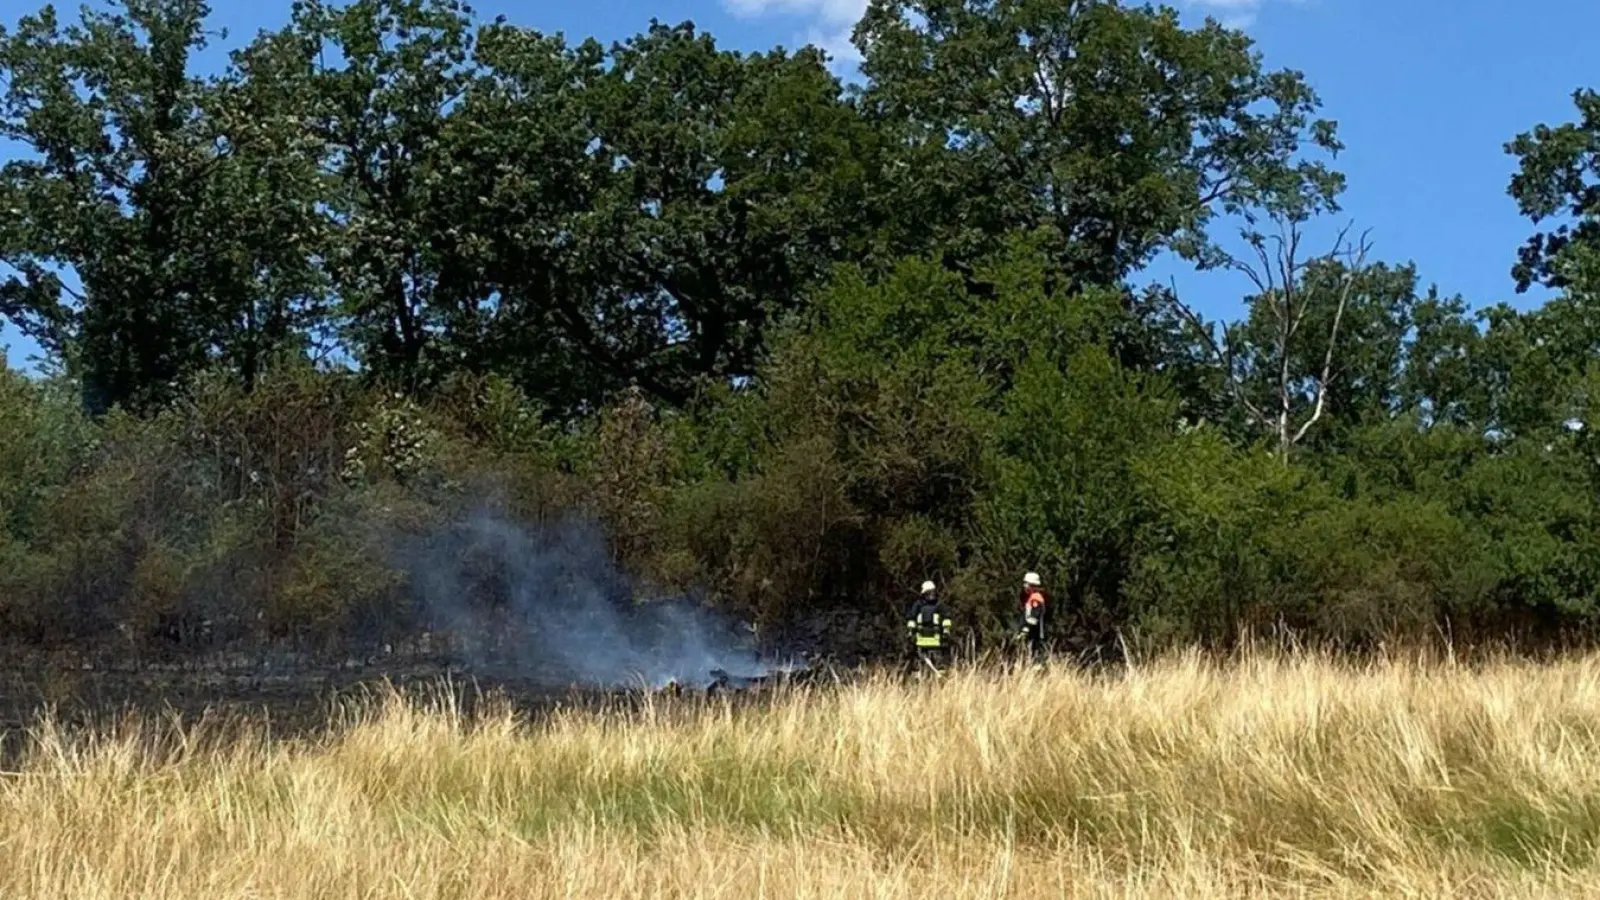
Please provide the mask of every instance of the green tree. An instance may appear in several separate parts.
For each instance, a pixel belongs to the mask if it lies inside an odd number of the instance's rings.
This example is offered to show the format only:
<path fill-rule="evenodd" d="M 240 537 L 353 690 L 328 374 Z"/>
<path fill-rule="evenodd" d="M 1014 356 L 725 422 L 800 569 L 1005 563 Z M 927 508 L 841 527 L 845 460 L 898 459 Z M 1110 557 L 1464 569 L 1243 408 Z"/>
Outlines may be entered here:
<path fill-rule="evenodd" d="M 1536 224 L 1560 223 L 1529 238 L 1512 273 L 1521 292 L 1538 282 L 1563 293 L 1540 308 L 1520 315 L 1505 306 L 1491 311 L 1491 326 L 1485 342 L 1496 358 L 1479 379 L 1494 386 L 1497 426 L 1517 432 L 1556 428 L 1571 420 L 1581 421 L 1587 402 L 1595 352 L 1600 352 L 1600 200 L 1600 93 L 1582 89 L 1573 94 L 1578 120 L 1557 126 L 1540 125 L 1509 142 L 1505 149 L 1520 161 L 1508 188 L 1522 212 Z"/>
<path fill-rule="evenodd" d="M 1483 426 L 1485 402 L 1484 386 L 1474 373 L 1481 337 L 1473 315 L 1460 295 L 1445 298 L 1435 286 L 1413 306 L 1410 316 L 1413 332 L 1407 347 L 1401 377 L 1402 409 L 1419 414 L 1424 425 Z"/>
<path fill-rule="evenodd" d="M 251 139 L 229 134 L 217 114 L 218 82 L 190 74 L 190 56 L 208 44 L 204 24 L 209 8 L 198 0 L 128 0 L 105 10 L 85 9 L 80 24 L 63 25 L 50 5 L 0 33 L 0 69 L 6 84 L 0 99 L 0 133 L 22 145 L 25 154 L 0 168 L 0 207 L 9 211 L 0 230 L 0 258 L 15 271 L 0 291 L 7 312 L 52 349 L 66 352 L 81 375 L 87 402 L 96 411 L 119 405 L 146 410 L 170 397 L 178 380 L 203 367 L 236 331 L 243 307 L 255 302 L 262 268 L 249 262 L 262 235 L 240 227 L 244 206 L 262 203 L 261 185 L 245 183 L 236 152 Z"/>
<path fill-rule="evenodd" d="M 1512 273 L 1520 293 L 1536 282 L 1558 289 L 1586 280 L 1590 290 L 1600 289 L 1600 237 L 1600 94 L 1591 89 L 1575 91 L 1572 98 L 1580 116 L 1576 121 L 1553 127 L 1542 124 L 1508 142 L 1505 150 L 1519 159 L 1519 170 L 1511 179 L 1509 191 L 1523 213 L 1538 224 L 1555 217 L 1566 219 L 1552 230 L 1536 233 L 1524 244 Z"/>
<path fill-rule="evenodd" d="M 459 211 L 448 118 L 474 76 L 471 57 L 475 34 L 470 8 L 454 0 L 360 0 L 338 9 L 315 0 L 295 3 L 288 27 L 260 37 L 248 57 L 262 64 L 250 70 L 247 86 L 266 111 L 307 124 L 323 175 L 319 205 L 325 238 L 316 248 L 337 300 L 334 325 L 367 374 L 414 391 L 437 385 L 461 361 L 445 329 L 462 311 L 488 301 L 479 270 L 464 259 L 463 236 L 450 217 Z"/>
<path fill-rule="evenodd" d="M 901 148 L 886 169 L 876 199 L 892 213 L 891 242 L 901 252 L 939 247 L 958 267 L 990 250 L 1014 229 L 1045 230 L 1052 236 L 1056 272 L 1066 285 L 1114 285 L 1162 249 L 1174 249 L 1208 264 L 1216 259 L 1206 229 L 1215 216 L 1269 209 L 1300 217 L 1331 206 L 1344 181 L 1323 163 L 1302 158 L 1302 150 L 1339 150 L 1333 122 L 1314 118 L 1321 102 L 1297 72 L 1265 70 L 1248 37 L 1212 22 L 1192 31 L 1181 26 L 1175 11 L 1088 0 L 873 0 L 855 34 L 867 82 L 859 98 L 864 111 Z"/>
<path fill-rule="evenodd" d="M 1596 354 L 1600 352 L 1600 308 L 1585 296 L 1559 296 L 1538 309 L 1522 312 L 1502 304 L 1483 312 L 1487 326 L 1475 349 L 1472 372 L 1484 408 L 1480 414 L 1483 427 L 1502 441 L 1523 438 L 1541 440 L 1566 430 L 1566 423 L 1582 414 L 1583 395 Z"/>
<path fill-rule="evenodd" d="M 746 54 L 725 50 L 691 25 L 652 25 L 647 32 L 604 50 L 593 40 L 570 50 L 560 39 L 500 24 L 485 30 L 480 52 L 486 75 L 472 86 L 462 109 L 459 145 L 471 160 L 463 164 L 476 205 L 471 232 L 488 250 L 487 274 L 500 299 L 499 350 L 511 360 L 547 360 L 576 374 L 572 385 L 528 385 L 549 397 L 560 388 L 611 388 L 633 382 L 674 405 L 685 404 L 699 379 L 750 376 L 761 357 L 768 328 L 795 307 L 832 266 L 860 248 L 862 145 L 870 139 L 816 50 Z"/>
<path fill-rule="evenodd" d="M 8 538 L 27 543 L 36 537 L 42 513 L 55 499 L 57 493 L 77 474 L 75 468 L 88 456 L 94 445 L 94 426 L 82 414 L 69 382 L 59 378 L 37 383 L 6 367 L 0 367 L 0 432 L 8 436 L 0 445 L 0 545 Z"/>
<path fill-rule="evenodd" d="M 1049 576 L 1059 611 L 1055 627 L 1072 643 L 1102 649 L 1114 641 L 1115 630 L 1128 626 L 1133 615 L 1126 587 L 1138 564 L 1138 535 L 1147 522 L 1148 508 L 1139 500 L 1134 461 L 1169 439 L 1177 423 L 1175 401 L 1160 378 L 1126 370 L 1101 346 L 1089 344 L 1053 361 L 1043 353 L 1030 353 L 1014 390 L 1008 394 L 997 450 L 995 487 L 983 497 L 980 548 L 988 589 L 1007 601 L 1021 571 L 1033 569 Z"/>
<path fill-rule="evenodd" d="M 225 236 L 207 259 L 207 271 L 218 293 L 220 313 L 213 325 L 212 341 L 225 364 L 249 391 L 280 356 L 302 357 L 327 351 L 332 285 L 324 265 L 331 228 L 321 209 L 328 192 L 319 166 L 325 145 L 296 113 L 292 99 L 295 82 L 277 76 L 295 61 L 280 44 L 253 44 L 232 54 L 230 66 L 207 97 L 206 112 L 218 125 L 222 155 L 211 176 L 212 188 L 195 211 L 212 236 Z"/>

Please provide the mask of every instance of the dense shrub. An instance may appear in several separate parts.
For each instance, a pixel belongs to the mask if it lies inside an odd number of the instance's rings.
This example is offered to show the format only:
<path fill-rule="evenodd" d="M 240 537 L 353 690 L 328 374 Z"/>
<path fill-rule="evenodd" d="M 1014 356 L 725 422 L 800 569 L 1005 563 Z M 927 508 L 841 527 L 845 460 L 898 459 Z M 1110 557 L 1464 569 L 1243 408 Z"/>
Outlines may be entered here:
<path fill-rule="evenodd" d="M 898 652 L 901 613 L 924 578 L 940 583 L 964 640 L 994 647 L 1014 631 L 1019 575 L 1040 570 L 1055 600 L 1053 632 L 1060 647 L 1082 658 L 1175 644 L 1231 645 L 1245 635 L 1282 634 L 1359 649 L 1399 640 L 1522 638 L 1547 643 L 1589 634 L 1600 584 L 1593 442 L 1586 431 L 1554 426 L 1512 438 L 1427 419 L 1415 410 L 1340 422 L 1336 438 L 1285 459 L 1239 424 L 1194 422 L 1183 379 L 1126 363 L 1120 336 L 1140 329 L 1141 310 L 1113 293 L 1053 293 L 1032 249 L 1022 243 L 992 259 L 982 275 L 1002 290 L 983 294 L 932 260 L 908 259 L 879 279 L 848 269 L 778 336 L 758 380 L 706 388 L 681 408 L 630 391 L 583 418 L 559 418 L 500 376 L 459 376 L 421 397 L 288 360 L 261 371 L 249 387 L 221 372 L 196 377 L 159 413 L 85 418 L 67 381 L 0 374 L 0 629 L 12 643 L 95 646 L 144 658 L 239 646 L 285 646 L 327 654 L 402 642 L 429 625 L 396 547 L 484 510 L 533 526 L 592 520 L 605 527 L 611 560 L 633 576 L 635 600 L 689 593 L 732 614 L 769 641 L 823 645 L 845 653 Z"/>

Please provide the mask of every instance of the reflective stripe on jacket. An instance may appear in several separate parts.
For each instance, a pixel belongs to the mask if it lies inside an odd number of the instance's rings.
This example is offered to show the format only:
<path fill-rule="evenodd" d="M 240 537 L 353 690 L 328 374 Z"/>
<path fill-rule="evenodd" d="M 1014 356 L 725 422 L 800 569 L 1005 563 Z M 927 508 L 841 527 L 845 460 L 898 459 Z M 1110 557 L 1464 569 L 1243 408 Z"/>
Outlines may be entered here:
<path fill-rule="evenodd" d="M 917 647 L 937 647 L 942 646 L 943 637 L 949 634 L 952 620 L 943 615 L 936 604 L 924 604 L 917 609 L 912 618 L 907 623 L 908 630 L 913 632 Z"/>

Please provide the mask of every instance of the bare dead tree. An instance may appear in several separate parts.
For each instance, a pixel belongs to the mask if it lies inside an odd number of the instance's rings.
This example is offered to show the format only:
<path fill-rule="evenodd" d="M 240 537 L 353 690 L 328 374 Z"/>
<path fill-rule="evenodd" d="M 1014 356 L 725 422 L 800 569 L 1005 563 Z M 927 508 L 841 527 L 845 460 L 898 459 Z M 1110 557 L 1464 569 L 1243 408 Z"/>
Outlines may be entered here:
<path fill-rule="evenodd" d="M 1221 341 L 1190 307 L 1181 301 L 1174 284 L 1169 296 L 1183 318 L 1200 334 L 1224 374 L 1234 398 L 1252 421 L 1276 433 L 1279 458 L 1287 464 L 1291 451 L 1323 416 L 1329 386 L 1335 377 L 1334 364 L 1345 309 L 1371 249 L 1367 231 L 1352 244 L 1349 224 L 1338 232 L 1331 251 L 1306 260 L 1301 257 L 1303 237 L 1298 220 L 1279 220 L 1278 234 L 1268 236 L 1255 231 L 1244 235 L 1257 257 L 1253 262 L 1230 258 L 1226 266 L 1247 275 L 1273 321 L 1277 369 L 1275 380 L 1276 410 L 1252 400 L 1239 364 L 1235 329 L 1223 322 Z M 1296 425 L 1295 400 L 1300 393 L 1291 366 L 1292 351 L 1302 339 L 1301 332 L 1320 290 L 1305 275 L 1316 266 L 1341 262 L 1345 268 L 1333 295 L 1334 315 L 1328 332 L 1320 370 L 1312 376 L 1310 409 Z"/>

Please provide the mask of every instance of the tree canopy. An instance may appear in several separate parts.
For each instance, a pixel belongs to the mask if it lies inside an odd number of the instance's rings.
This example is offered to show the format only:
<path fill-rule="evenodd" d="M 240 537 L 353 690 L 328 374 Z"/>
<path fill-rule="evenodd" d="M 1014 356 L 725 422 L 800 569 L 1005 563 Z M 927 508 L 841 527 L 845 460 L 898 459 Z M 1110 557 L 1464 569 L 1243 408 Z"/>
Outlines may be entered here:
<path fill-rule="evenodd" d="M 0 628 L 36 641 L 170 634 L 184 617 L 237 622 L 238 636 L 318 642 L 421 626 L 403 570 L 369 541 L 449 519 L 488 497 L 528 521 L 599 518 L 618 561 L 653 591 L 695 591 L 786 640 L 846 617 L 825 639 L 886 647 L 910 587 L 934 578 L 972 635 L 1004 635 L 1021 571 L 1046 572 L 1064 645 L 1093 654 L 1140 640 L 1227 643 L 1252 630 L 1283 629 L 1356 646 L 1439 633 L 1562 641 L 1592 633 L 1600 584 L 1597 417 L 1600 379 L 1600 94 L 1574 91 L 1574 119 L 1511 136 L 1509 192 L 1533 227 L 1507 283 L 1553 290 L 1551 301 L 1526 311 L 1445 294 L 1340 213 L 1339 133 L 1305 73 L 1268 68 L 1249 36 L 1211 20 L 1191 28 L 1171 9 L 1102 0 L 872 0 L 855 31 L 861 77 L 844 82 L 817 48 L 732 51 L 690 23 L 652 23 L 610 45 L 482 18 L 458 0 L 299 0 L 281 26 L 238 42 L 214 72 L 199 65 L 218 27 L 200 0 L 119 0 L 68 21 L 49 5 L 0 30 L 0 130 L 17 151 L 0 169 L 0 316 L 49 351 L 49 377 L 0 376 Z M 1145 270 L 1162 253 L 1250 278 L 1237 321 L 1210 322 Z"/>

